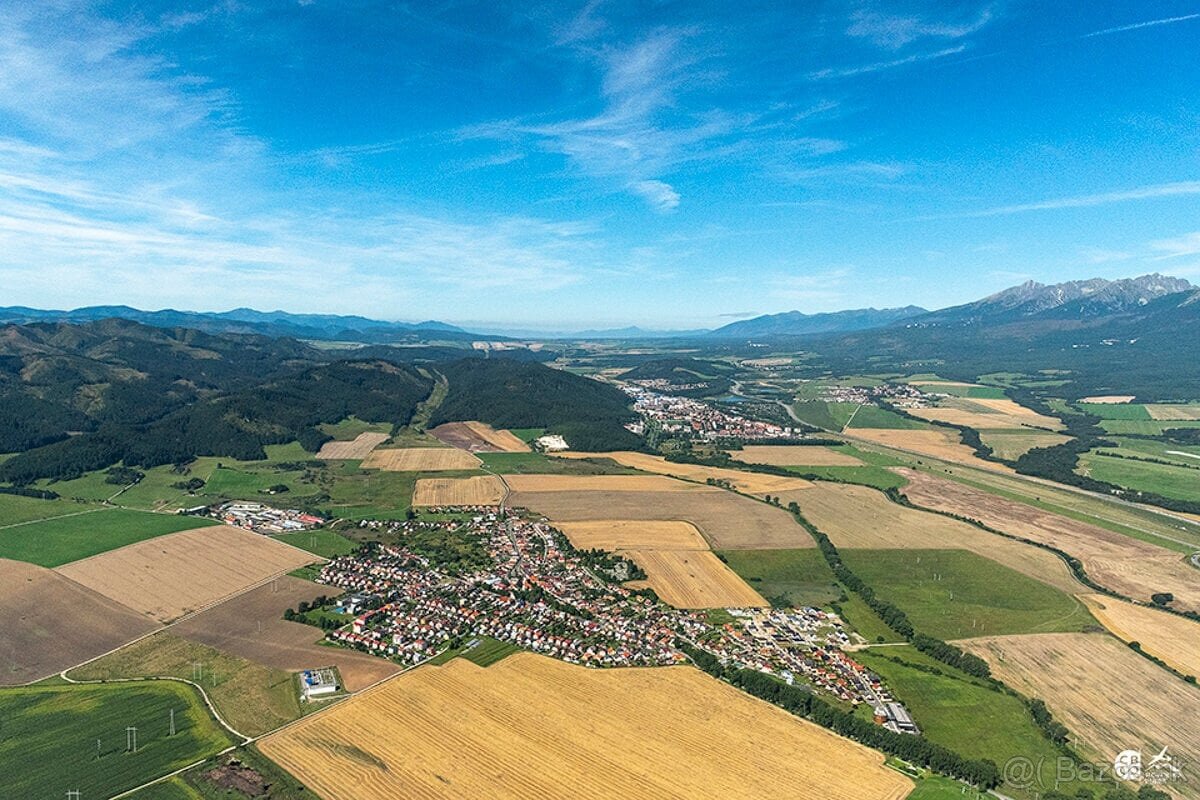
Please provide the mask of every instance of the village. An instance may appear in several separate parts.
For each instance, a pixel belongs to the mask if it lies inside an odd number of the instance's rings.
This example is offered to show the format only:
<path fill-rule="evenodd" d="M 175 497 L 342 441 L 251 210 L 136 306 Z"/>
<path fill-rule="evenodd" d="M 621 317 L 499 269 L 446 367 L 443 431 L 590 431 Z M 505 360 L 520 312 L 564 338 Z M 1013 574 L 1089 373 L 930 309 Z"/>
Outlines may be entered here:
<path fill-rule="evenodd" d="M 782 426 L 771 422 L 750 419 L 724 411 L 698 400 L 655 392 L 638 385 L 623 384 L 619 387 L 633 399 L 635 410 L 642 419 L 625 427 L 639 435 L 644 434 L 649 426 L 654 425 L 667 434 L 690 436 L 705 441 L 729 440 L 758 441 L 796 440 L 804 438 L 801 427 Z"/>
<path fill-rule="evenodd" d="M 376 530 L 394 535 L 395 543 L 368 545 L 355 554 L 336 558 L 323 567 L 319 581 L 348 591 L 338 610 L 357 615 L 348 625 L 327 634 L 330 640 L 412 666 L 473 638 L 488 637 L 571 663 L 594 667 L 665 666 L 687 662 L 680 643 L 705 650 L 729 667 L 762 671 L 791 684 L 806 685 L 854 706 L 866 704 L 875 711 L 876 721 L 897 732 L 918 732 L 906 713 L 876 675 L 852 659 L 843 648 L 852 643 L 837 614 L 814 608 L 776 609 L 729 609 L 721 622 L 713 623 L 706 612 L 670 608 L 648 591 L 626 588 L 613 577 L 626 575 L 622 558 L 597 551 L 581 552 L 545 521 L 496 507 L 441 510 L 445 513 L 466 512 L 462 518 L 436 521 L 414 520 L 381 524 Z M 449 557 L 405 541 L 422 542 L 433 529 L 462 542 L 464 534 L 475 539 L 487 559 Z"/>

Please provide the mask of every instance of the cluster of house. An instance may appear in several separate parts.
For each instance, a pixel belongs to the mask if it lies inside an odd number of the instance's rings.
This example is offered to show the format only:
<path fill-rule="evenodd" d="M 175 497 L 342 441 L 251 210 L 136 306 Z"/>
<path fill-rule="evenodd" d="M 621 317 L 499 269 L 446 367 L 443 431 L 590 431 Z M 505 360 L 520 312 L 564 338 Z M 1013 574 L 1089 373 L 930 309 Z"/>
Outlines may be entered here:
<path fill-rule="evenodd" d="M 730 609 L 726 623 L 714 625 L 703 612 L 674 609 L 609 579 L 543 519 L 527 517 L 493 507 L 464 521 L 407 521 L 391 523 L 398 542 L 336 558 L 323 567 L 320 581 L 347 590 L 342 611 L 357 614 L 349 625 L 328 634 L 332 640 L 407 664 L 418 664 L 453 645 L 484 635 L 571 663 L 600 667 L 672 665 L 686 661 L 680 642 L 708 651 L 723 664 L 773 674 L 790 684 L 797 681 L 850 703 L 885 710 L 901 707 L 876 675 L 857 663 L 842 649 L 851 642 L 838 615 L 814 608 L 780 609 Z M 431 526 L 453 526 L 477 536 L 491 563 L 469 571 L 456 571 L 405 545 L 404 533 L 427 529 Z"/>
<path fill-rule="evenodd" d="M 916 408 L 929 407 L 936 395 L 931 395 L 910 384 L 898 383 L 885 383 L 875 386 L 828 386 L 822 389 L 818 399 L 828 402 L 849 403 L 861 405 L 869 404 L 876 400 L 882 399 L 897 407 L 906 408 Z"/>
<path fill-rule="evenodd" d="M 639 421 L 626 425 L 628 429 L 639 435 L 644 434 L 649 424 L 657 425 L 659 429 L 669 434 L 684 435 L 706 441 L 723 439 L 758 440 L 799 439 L 804 435 L 799 427 L 783 426 L 769 422 L 750 419 L 725 411 L 698 400 L 655 392 L 633 384 L 624 384 L 620 387 L 632 398 L 635 410 L 639 415 Z"/>
<path fill-rule="evenodd" d="M 215 505 L 209 509 L 209 514 L 227 524 L 266 534 L 286 533 L 313 529 L 325 523 L 322 518 L 294 509 L 279 509 L 261 503 L 236 501 Z"/>

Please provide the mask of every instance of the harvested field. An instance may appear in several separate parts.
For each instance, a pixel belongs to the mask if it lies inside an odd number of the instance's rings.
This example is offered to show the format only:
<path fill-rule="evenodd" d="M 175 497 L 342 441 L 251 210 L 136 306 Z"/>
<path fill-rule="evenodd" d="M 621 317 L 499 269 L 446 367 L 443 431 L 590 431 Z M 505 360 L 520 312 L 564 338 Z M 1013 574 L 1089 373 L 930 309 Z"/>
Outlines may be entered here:
<path fill-rule="evenodd" d="M 818 483 L 814 488 L 781 497 L 784 504 L 795 499 L 803 514 L 840 548 L 893 549 L 961 549 L 973 552 L 1068 593 L 1076 593 L 1085 587 L 1076 581 L 1065 563 L 1052 552 L 989 533 L 966 523 L 892 503 L 881 493 L 870 488 L 845 484 Z"/>
<path fill-rule="evenodd" d="M 623 550 L 619 553 L 634 560 L 647 574 L 646 581 L 662 600 L 673 607 L 686 609 L 746 607 L 765 607 L 770 605 L 739 576 L 723 563 L 711 551 L 683 550 Z"/>
<path fill-rule="evenodd" d="M 155 629 L 157 625 L 137 612 L 72 581 L 52 570 L 20 562 L 0 559 L 0 685 L 27 683 L 103 654 Z"/>
<path fill-rule="evenodd" d="M 469 453 L 455 448 L 431 447 L 376 449 L 362 462 L 361 467 L 365 469 L 379 469 L 387 471 L 417 472 L 422 471 L 453 471 L 478 469 L 480 465 L 479 459 Z"/>
<path fill-rule="evenodd" d="M 591 492 L 633 492 L 662 493 L 715 491 L 708 487 L 655 475 L 606 475 L 512 474 L 504 478 L 513 492 L 562 493 Z"/>
<path fill-rule="evenodd" d="M 613 520 L 596 520 L 558 523 L 558 527 L 577 549 L 623 550 L 627 549 L 684 551 L 689 550 L 709 550 L 708 544 L 692 523 L 679 521 Z"/>
<path fill-rule="evenodd" d="M 1145 602 L 1156 592 L 1170 592 L 1175 595 L 1177 608 L 1200 610 L 1200 582 L 1194 569 L 1187 565 L 1181 554 L 1155 545 L 991 494 L 982 490 L 922 472 L 902 470 L 909 482 L 903 491 L 915 504 L 971 517 L 999 530 L 1058 548 L 1081 560 L 1089 577 L 1110 589 Z"/>
<path fill-rule="evenodd" d="M 413 506 L 482 505 L 497 505 L 504 499 L 506 492 L 504 483 L 498 476 L 486 475 L 463 478 L 423 478 L 416 481 L 412 502 Z"/>
<path fill-rule="evenodd" d="M 517 654 L 485 669 L 459 658 L 441 667 L 421 667 L 259 742 L 260 749 L 327 800 L 374 800 L 381 797 L 598 798 L 792 798 L 796 800 L 899 800 L 913 788 L 910 780 L 884 767 L 882 756 L 746 695 L 690 667 L 650 669 L 591 670 L 528 654 Z"/>
<path fill-rule="evenodd" d="M 1153 420 L 1177 421 L 1200 420 L 1200 404 L 1146 404 L 1145 407 Z"/>
<path fill-rule="evenodd" d="M 267 578 L 311 563 L 315 558 L 310 554 L 265 536 L 228 526 L 216 526 L 173 534 L 131 545 L 57 568 L 58 573 L 159 622 L 167 622 L 239 592 Z"/>
<path fill-rule="evenodd" d="M 556 523 L 618 519 L 631 520 L 674 520 L 690 522 L 697 527 L 714 549 L 787 549 L 815 547 L 812 537 L 784 510 L 721 489 L 678 482 L 664 477 L 646 476 L 606 476 L 573 478 L 569 476 L 510 476 L 508 480 L 515 493 L 509 497 L 509 505 L 529 508 L 546 516 Z M 517 478 L 565 478 L 597 486 L 597 482 L 628 478 L 640 481 L 654 481 L 686 487 L 682 490 L 657 491 L 612 489 L 572 489 L 569 484 L 557 484 L 557 488 L 546 490 L 524 489 L 513 481 Z"/>
<path fill-rule="evenodd" d="M 357 460 L 366 458 L 373 450 L 389 438 L 387 433 L 365 432 L 360 434 L 353 441 L 330 441 L 325 443 L 317 454 L 317 459 L 332 460 Z"/>
<path fill-rule="evenodd" d="M 1090 594 L 1080 596 L 1092 613 L 1108 630 L 1126 642 L 1139 642 L 1143 650 L 1161 659 L 1186 675 L 1200 676 L 1200 623 L 1176 615 L 1098 594 Z"/>
<path fill-rule="evenodd" d="M 486 424 L 476 421 L 444 423 L 430 430 L 430 433 L 441 441 L 453 447 L 472 452 L 531 452 L 529 445 L 507 430 L 497 430 Z"/>
<path fill-rule="evenodd" d="M 1023 428 L 1015 429 L 985 431 L 980 434 L 982 442 L 992 449 L 995 457 L 1015 461 L 1031 449 L 1057 446 L 1071 440 L 1068 436 L 1046 431 L 1035 431 Z"/>
<path fill-rule="evenodd" d="M 171 630 L 174 634 L 267 666 L 288 671 L 331 665 L 337 666 L 348 690 L 357 691 L 399 671 L 399 667 L 389 661 L 345 648 L 324 646 L 317 643 L 323 638 L 320 630 L 312 626 L 282 619 L 283 612 L 317 596 L 335 594 L 338 590 L 290 576 L 284 576 L 176 624 Z"/>
<path fill-rule="evenodd" d="M 1110 404 L 1123 404 L 1130 403 L 1135 399 L 1135 395 L 1101 395 L 1082 398 L 1078 402 L 1085 403 Z"/>
<path fill-rule="evenodd" d="M 1167 744 L 1178 765 L 1185 762 L 1185 774 L 1195 775 L 1195 760 L 1200 750 L 1200 726 L 1181 722 L 1200 718 L 1200 689 L 1184 683 L 1107 635 L 1060 633 L 973 639 L 958 644 L 987 660 L 996 676 L 1024 695 L 1043 699 L 1056 719 L 1064 723 L 1072 733 L 1075 746 L 1099 763 L 1111 764 L 1118 753 L 1131 748 L 1155 753 Z M 1182 782 L 1169 787 L 1179 797 L 1200 798 L 1200 783 Z"/>
<path fill-rule="evenodd" d="M 1004 465 L 979 459 L 972 449 L 962 444 L 956 431 L 944 429 L 918 430 L 855 428 L 848 435 L 854 438 L 862 439 L 870 442 L 956 463 L 967 464 L 990 470 L 1012 473 L 1012 469 Z"/>
<path fill-rule="evenodd" d="M 822 446 L 754 445 L 746 445 L 741 450 L 729 451 L 729 455 L 734 459 L 746 463 L 779 466 L 861 466 L 863 462 L 837 448 Z"/>
<path fill-rule="evenodd" d="M 938 420 L 979 429 L 1032 427 L 1056 430 L 1064 427 L 1058 419 L 1040 414 L 1022 406 L 1007 398 L 951 398 L 941 402 L 938 407 L 908 409 L 913 415 L 929 420 Z"/>
<path fill-rule="evenodd" d="M 557 455 L 568 458 L 609 458 L 622 465 L 647 472 L 676 477 L 704 484 L 709 479 L 728 481 L 735 489 L 750 494 L 761 494 L 802 489 L 812 484 L 800 478 L 785 477 L 721 468 L 671 462 L 662 457 L 633 452 L 614 452 L 610 453 L 565 453 Z"/>

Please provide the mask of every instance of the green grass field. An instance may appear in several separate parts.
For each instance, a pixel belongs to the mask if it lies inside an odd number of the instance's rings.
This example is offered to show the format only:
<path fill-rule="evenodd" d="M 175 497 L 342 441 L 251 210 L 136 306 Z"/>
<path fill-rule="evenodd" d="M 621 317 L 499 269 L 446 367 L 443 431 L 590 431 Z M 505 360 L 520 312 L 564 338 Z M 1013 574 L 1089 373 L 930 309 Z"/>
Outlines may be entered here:
<path fill-rule="evenodd" d="M 276 535 L 273 538 L 312 553 L 323 558 L 332 558 L 343 555 L 348 555 L 356 549 L 357 544 L 344 536 L 326 529 L 311 530 Z"/>
<path fill-rule="evenodd" d="M 545 428 L 514 428 L 509 431 L 526 443 L 530 444 L 535 440 L 545 434 Z"/>
<path fill-rule="evenodd" d="M 0 527 L 72 514 L 88 510 L 90 506 L 68 500 L 44 500 L 0 493 Z"/>
<path fill-rule="evenodd" d="M 165 682 L 3 689 L 0 698 L 0 798 L 66 797 L 68 791 L 79 790 L 81 798 L 106 798 L 220 751 L 235 741 L 211 719 L 196 689 L 181 683 Z M 127 727 L 137 727 L 137 752 L 126 752 Z M 174 711 L 176 734 L 170 736 L 170 711 Z"/>
<path fill-rule="evenodd" d="M 473 648 L 466 647 L 471 639 L 466 640 L 461 647 L 447 650 L 427 662 L 432 665 L 442 665 L 457 657 L 461 657 L 482 667 L 487 667 L 520 650 L 516 645 L 485 636 L 479 638 L 479 643 Z"/>
<path fill-rule="evenodd" d="M 1056 446 L 1067 442 L 1071 438 L 1056 433 L 1018 429 L 999 429 L 979 432 L 982 442 L 992 449 L 995 457 L 1010 461 L 1015 461 L 1031 449 Z"/>
<path fill-rule="evenodd" d="M 261 776 L 266 786 L 265 794 L 258 795 L 254 800 L 319 800 L 319 798 L 284 770 L 261 754 L 254 744 L 237 748 L 238 749 L 211 762 L 201 765 L 167 781 L 148 787 L 131 795 L 130 800 L 246 800 L 246 795 L 238 791 L 219 786 L 209 779 L 209 773 L 216 767 L 234 763 L 253 770 Z"/>
<path fill-rule="evenodd" d="M 1195 467 L 1168 465 L 1108 456 L 1092 451 L 1080 457 L 1077 472 L 1095 479 L 1137 491 L 1148 492 L 1182 500 L 1200 501 L 1200 468 L 1200 458 L 1195 461 Z"/>
<path fill-rule="evenodd" d="M 932 775 L 917 780 L 916 788 L 907 796 L 906 800 L 984 800 L 990 796 L 969 787 L 964 789 L 964 784 L 948 778 Z"/>
<path fill-rule="evenodd" d="M 854 658 L 883 677 L 889 686 L 909 709 L 926 738 L 971 758 L 989 759 L 1000 765 L 1019 755 L 1037 764 L 1039 760 L 1052 765 L 1061 752 L 1040 733 L 1022 701 L 927 657 L 907 645 L 855 652 Z M 1028 789 L 1004 784 L 998 791 L 1015 798 L 1032 799 L 1037 791 L 1044 792 L 1054 788 L 1051 784 Z M 1058 790 L 1072 796 L 1078 785 L 1064 785 Z"/>
<path fill-rule="evenodd" d="M 1115 435 L 1134 435 L 1161 436 L 1164 430 L 1183 428 L 1195 428 L 1200 427 L 1200 421 L 1169 421 L 1104 419 L 1099 423 L 1101 428 L 1108 433 Z"/>
<path fill-rule="evenodd" d="M 393 426 L 389 423 L 375 423 L 364 421 L 353 416 L 334 424 L 322 424 L 318 426 L 319 430 L 339 441 L 348 441 L 353 440 L 363 433 L 369 432 L 390 434 Z"/>
<path fill-rule="evenodd" d="M 1090 403 L 1080 402 L 1075 404 L 1080 411 L 1102 419 L 1113 420 L 1151 420 L 1151 416 L 1144 405 L 1133 403 L 1114 403 L 1110 404 L 1102 403 Z"/>
<path fill-rule="evenodd" d="M 786 550 L 734 550 L 722 551 L 718 554 L 733 570 L 776 607 L 825 606 L 837 599 L 841 593 L 827 564 L 820 552 L 814 548 Z"/>
<path fill-rule="evenodd" d="M 47 567 L 55 567 L 130 544 L 170 533 L 218 524 L 212 519 L 107 508 L 98 511 L 67 517 L 38 521 L 0 530 L 0 557 L 27 562 Z"/>
<path fill-rule="evenodd" d="M 185 783 L 181 777 L 176 777 L 144 788 L 130 796 L 131 800 L 206 800 L 205 796 Z"/>
<path fill-rule="evenodd" d="M 1023 633 L 1077 631 L 1096 623 L 1081 603 L 1064 593 L 983 557 L 964 550 L 867 550 L 846 548 L 841 552 L 845 563 L 883 599 L 893 603 L 906 613 L 918 630 L 943 639 L 951 639 Z"/>
<path fill-rule="evenodd" d="M 844 426 L 857 405 L 850 403 L 833 403 L 812 399 L 803 399 L 793 404 L 793 411 L 799 419 L 817 427 L 827 430 L 840 431 Z"/>
<path fill-rule="evenodd" d="M 908 381 L 924 392 L 942 394 L 963 398 L 992 399 L 1005 399 L 1007 396 L 1001 388 L 990 386 L 959 386 Z"/>
<path fill-rule="evenodd" d="M 275 729 L 301 716 L 302 712 L 292 673 L 274 669 L 168 633 L 158 633 L 69 672 L 70 677 L 77 680 L 106 680 L 126 678 L 167 676 L 196 681 L 204 687 L 218 710 L 231 726 L 247 736 L 256 736 Z"/>
<path fill-rule="evenodd" d="M 924 429 L 930 427 L 921 422 L 903 417 L 896 413 L 876 406 L 864 405 L 858 409 L 848 423 L 851 429 L 857 428 L 910 429 Z"/>
<path fill-rule="evenodd" d="M 1116 454 L 1141 458 L 1150 458 L 1168 461 L 1178 465 L 1200 467 L 1200 446 L 1181 445 L 1165 441 L 1136 438 L 1115 438 L 1117 447 L 1099 447 L 1095 452 L 1106 454 Z"/>
<path fill-rule="evenodd" d="M 583 460 L 549 457 L 540 453 L 477 453 L 485 468 L 500 474 L 558 474 L 581 475 L 620 474 L 631 474 L 636 471 L 622 466 L 609 459 L 600 458 Z"/>
<path fill-rule="evenodd" d="M 880 617 L 855 593 L 845 590 L 845 599 L 837 603 L 837 610 L 847 624 L 869 643 L 902 642 L 903 638 L 886 625 Z"/>

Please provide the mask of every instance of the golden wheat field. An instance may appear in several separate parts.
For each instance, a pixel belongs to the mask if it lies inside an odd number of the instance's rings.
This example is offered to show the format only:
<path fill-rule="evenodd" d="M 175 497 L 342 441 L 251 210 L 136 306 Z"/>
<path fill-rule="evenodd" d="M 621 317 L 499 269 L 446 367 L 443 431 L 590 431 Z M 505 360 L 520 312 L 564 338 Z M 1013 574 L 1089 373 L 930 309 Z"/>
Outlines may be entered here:
<path fill-rule="evenodd" d="M 1081 560 L 1088 576 L 1109 589 L 1146 602 L 1156 592 L 1170 592 L 1176 595 L 1176 607 L 1200 611 L 1200 582 L 1181 554 L 1095 526 L 1055 514 L 924 472 L 901 470 L 909 482 L 902 490 L 915 504 L 971 517 L 1001 531 L 1056 547 Z"/>
<path fill-rule="evenodd" d="M 504 482 L 498 476 L 486 475 L 461 478 L 421 478 L 416 481 L 412 501 L 412 506 L 483 505 L 497 505 L 502 502 L 506 494 Z"/>
<path fill-rule="evenodd" d="M 740 450 L 728 451 L 731 458 L 745 463 L 778 466 L 862 466 L 862 461 L 844 452 L 842 448 L 835 448 L 822 446 L 752 445 L 746 445 Z"/>
<path fill-rule="evenodd" d="M 375 432 L 363 432 L 352 441 L 330 441 L 323 444 L 317 455 L 317 459 L 332 460 L 339 460 L 364 459 L 377 447 L 389 438 L 388 434 Z"/>
<path fill-rule="evenodd" d="M 1176 615 L 1098 594 L 1088 594 L 1080 596 L 1094 616 L 1115 635 L 1127 642 L 1139 642 L 1143 650 L 1160 658 L 1184 674 L 1200 676 L 1200 623 Z"/>
<path fill-rule="evenodd" d="M 962 444 L 956 431 L 945 429 L 918 430 L 853 428 L 845 432 L 848 436 L 934 458 L 961 464 L 966 464 L 990 470 L 1011 473 L 1012 469 L 1004 465 L 979 459 L 971 448 Z"/>
<path fill-rule="evenodd" d="M 900 800 L 912 790 L 912 782 L 883 766 L 882 756 L 757 700 L 692 668 L 592 670 L 529 654 L 517 654 L 485 669 L 459 658 L 442 667 L 420 667 L 260 741 L 259 747 L 326 800 L 376 800 L 380 798 L 602 798 L 790 798 L 794 800 Z"/>
<path fill-rule="evenodd" d="M 1189 759 L 1194 767 L 1200 750 L 1200 726 L 1193 722 L 1200 718 L 1200 688 L 1184 683 L 1107 634 L 1053 633 L 972 639 L 957 644 L 986 659 L 997 677 L 1025 696 L 1043 699 L 1054 716 L 1070 729 L 1075 747 L 1100 764 L 1111 764 L 1119 752 L 1133 748 L 1154 754 L 1167 744 L 1175 756 Z M 1200 798 L 1200 782 L 1190 781 L 1171 787 L 1177 797 Z"/>
<path fill-rule="evenodd" d="M 481 463 L 477 457 L 463 450 L 447 447 L 419 447 L 413 448 L 379 449 L 373 451 L 361 464 L 361 468 L 391 471 L 452 471 L 477 469 Z"/>
<path fill-rule="evenodd" d="M 803 514 L 839 547 L 874 549 L 927 549 L 950 548 L 968 550 L 1069 593 L 1077 592 L 1085 587 L 1076 581 L 1065 563 L 1051 552 L 989 533 L 969 524 L 939 515 L 904 507 L 891 502 L 881 492 L 862 486 L 819 482 L 811 489 L 781 496 L 784 503 L 796 500 Z"/>
<path fill-rule="evenodd" d="M 735 488 L 748 494 L 773 494 L 780 491 L 787 491 L 806 488 L 812 484 L 804 479 L 747 472 L 739 470 L 671 462 L 662 457 L 633 452 L 613 452 L 609 453 L 565 453 L 557 455 L 569 458 L 608 458 L 622 465 L 647 472 L 703 483 L 710 479 L 727 481 Z"/>
<path fill-rule="evenodd" d="M 1146 408 L 1152 419 L 1166 421 L 1183 421 L 1200 419 L 1200 404 L 1146 404 Z"/>
<path fill-rule="evenodd" d="M 710 551 L 706 550 L 623 550 L 619 553 L 635 561 L 647 574 L 646 581 L 662 600 L 673 607 L 687 609 L 747 607 L 764 607 L 769 605 L 760 595 Z"/>
<path fill-rule="evenodd" d="M 955 397 L 942 400 L 937 407 L 908 409 L 913 415 L 929 420 L 935 420 L 972 427 L 977 429 L 1033 427 L 1057 430 L 1064 426 L 1055 418 L 1039 414 L 1008 399 L 960 398 Z"/>
<path fill-rule="evenodd" d="M 288 572 L 315 561 L 314 555 L 268 537 L 230 526 L 214 526 L 162 536 L 130 545 L 57 568 L 57 572 L 96 592 L 161 622 L 167 622 L 237 593 L 273 576 Z"/>
<path fill-rule="evenodd" d="M 556 527 L 562 531 L 576 548 L 613 550 L 632 549 L 681 550 L 709 550 L 708 544 L 693 524 L 684 521 L 668 520 L 594 520 L 556 523 Z"/>
<path fill-rule="evenodd" d="M 662 493 L 720 491 L 659 475 L 560 475 L 545 474 L 508 474 L 505 478 L 513 492 L 561 493 L 590 492 L 645 492 Z"/>

